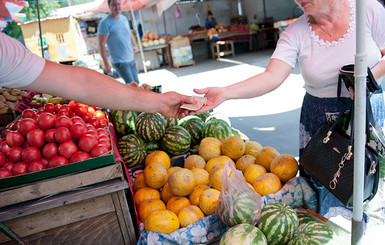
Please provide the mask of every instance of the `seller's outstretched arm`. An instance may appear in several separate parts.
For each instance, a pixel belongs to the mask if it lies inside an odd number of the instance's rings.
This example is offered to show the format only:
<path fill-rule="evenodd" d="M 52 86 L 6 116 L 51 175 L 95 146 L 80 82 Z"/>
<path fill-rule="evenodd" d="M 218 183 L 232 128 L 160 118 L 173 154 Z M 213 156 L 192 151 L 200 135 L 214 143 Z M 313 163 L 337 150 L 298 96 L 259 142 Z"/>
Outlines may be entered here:
<path fill-rule="evenodd" d="M 205 105 L 199 110 L 193 113 L 200 113 L 212 109 L 216 107 L 226 100 L 235 99 L 241 99 L 257 97 L 263 95 L 272 91 L 279 87 L 285 80 L 290 74 L 293 68 L 289 65 L 281 60 L 275 59 L 271 59 L 265 71 L 264 72 L 247 79 L 241 82 L 237 83 L 224 87 L 211 87 L 200 89 L 194 89 L 194 92 L 198 94 L 204 94 L 205 97 L 207 97 L 207 101 Z"/>
<path fill-rule="evenodd" d="M 87 68 L 63 65 L 48 61 L 46 61 L 44 68 L 40 75 L 29 85 L 23 88 L 40 92 L 51 94 L 83 103 L 116 110 L 128 110 L 148 112 L 152 113 L 158 112 L 167 117 L 184 117 L 188 112 L 179 108 L 183 103 L 193 103 L 190 97 L 173 92 L 169 92 L 161 94 L 140 89 L 121 83 L 108 76 L 102 74 Z"/>

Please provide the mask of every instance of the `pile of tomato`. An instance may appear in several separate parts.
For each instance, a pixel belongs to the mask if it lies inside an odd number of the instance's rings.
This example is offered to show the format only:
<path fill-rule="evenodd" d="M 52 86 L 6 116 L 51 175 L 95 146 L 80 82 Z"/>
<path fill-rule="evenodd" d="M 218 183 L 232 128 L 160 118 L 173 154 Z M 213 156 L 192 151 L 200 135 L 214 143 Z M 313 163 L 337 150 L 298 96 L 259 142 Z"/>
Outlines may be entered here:
<path fill-rule="evenodd" d="M 0 142 L 0 178 L 4 178 L 27 173 L 39 171 L 81 161 L 108 153 L 111 149 L 111 143 L 110 134 L 108 130 L 108 121 L 103 111 L 99 108 L 79 103 L 72 100 L 69 104 L 55 104 L 49 103 L 38 109 L 25 109 L 22 113 L 20 118 L 7 126 L 1 133 Z"/>

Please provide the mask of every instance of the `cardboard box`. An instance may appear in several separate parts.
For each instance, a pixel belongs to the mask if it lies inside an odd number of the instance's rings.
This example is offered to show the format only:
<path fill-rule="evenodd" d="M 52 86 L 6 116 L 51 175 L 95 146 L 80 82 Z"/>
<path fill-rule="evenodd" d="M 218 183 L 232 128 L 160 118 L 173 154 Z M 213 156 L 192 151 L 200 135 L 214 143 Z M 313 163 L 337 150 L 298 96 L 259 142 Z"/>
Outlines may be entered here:
<path fill-rule="evenodd" d="M 190 46 L 190 40 L 187 38 L 183 38 L 185 39 L 173 40 L 172 40 L 168 43 L 170 43 L 170 48 L 172 49 L 177 48 Z"/>

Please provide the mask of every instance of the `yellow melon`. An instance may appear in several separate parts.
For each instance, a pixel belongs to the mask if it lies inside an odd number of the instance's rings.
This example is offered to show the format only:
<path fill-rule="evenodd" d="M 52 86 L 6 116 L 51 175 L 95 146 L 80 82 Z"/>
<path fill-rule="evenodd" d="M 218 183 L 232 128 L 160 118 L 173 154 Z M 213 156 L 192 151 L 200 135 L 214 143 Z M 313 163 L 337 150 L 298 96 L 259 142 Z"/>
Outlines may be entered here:
<path fill-rule="evenodd" d="M 144 187 L 140 189 L 134 194 L 134 201 L 136 205 L 139 205 L 142 201 L 146 200 L 155 199 L 160 199 L 160 194 L 158 190 L 148 187 Z"/>
<path fill-rule="evenodd" d="M 221 147 L 222 155 L 226 155 L 235 160 L 239 158 L 244 155 L 245 149 L 245 142 L 238 136 L 232 135 L 234 136 L 229 136 L 223 140 L 221 142 Z"/>
<path fill-rule="evenodd" d="M 259 152 L 256 157 L 256 161 L 255 159 L 256 164 L 262 165 L 269 173 L 270 170 L 270 165 L 271 163 L 274 159 L 275 158 L 281 154 L 274 148 L 269 146 L 264 146 Z"/>
<path fill-rule="evenodd" d="M 210 170 L 209 177 L 210 185 L 214 188 L 220 191 L 222 190 L 222 180 L 223 176 L 224 168 L 226 165 L 222 164 L 219 164 L 215 166 Z M 227 169 L 226 167 L 227 175 L 231 177 L 232 173 L 231 169 L 228 167 Z"/>
<path fill-rule="evenodd" d="M 263 147 L 259 142 L 253 141 L 249 141 L 245 143 L 245 155 L 250 155 L 256 157 L 259 152 Z"/>
<path fill-rule="evenodd" d="M 173 195 L 171 192 L 170 187 L 169 189 L 169 185 L 167 182 L 163 187 L 160 194 L 161 194 L 161 198 L 164 203 L 167 203 L 168 201 Z"/>
<path fill-rule="evenodd" d="M 190 170 L 194 168 L 205 168 L 206 162 L 204 158 L 199 155 L 195 154 L 188 156 L 185 160 L 184 164 L 184 168 L 190 169 Z"/>
<path fill-rule="evenodd" d="M 211 188 L 202 192 L 199 199 L 199 205 L 200 209 L 204 212 L 204 214 L 208 216 L 209 215 L 213 214 L 215 211 L 216 206 L 219 198 L 220 193 L 221 192 L 215 189 Z"/>
<path fill-rule="evenodd" d="M 188 198 L 184 197 L 176 196 L 174 196 L 170 198 L 167 203 L 167 210 L 174 212 L 177 216 L 179 213 L 183 208 L 188 206 L 192 204 L 191 203 Z"/>
<path fill-rule="evenodd" d="M 278 176 L 282 182 L 286 182 L 297 175 L 298 169 L 299 168 L 297 160 L 291 155 L 289 154 L 281 154 L 272 161 L 270 167 L 270 171 Z"/>
<path fill-rule="evenodd" d="M 209 174 L 205 169 L 199 168 L 194 168 L 190 170 L 193 172 L 193 173 L 196 179 L 196 184 L 199 185 L 209 185 Z"/>
<path fill-rule="evenodd" d="M 188 169 L 182 168 L 175 171 L 175 172 L 171 174 L 168 181 L 170 189 L 172 194 L 178 196 L 185 196 L 190 195 L 196 185 L 196 181 L 194 173 L 190 170 Z"/>
<path fill-rule="evenodd" d="M 280 180 L 277 175 L 276 175 L 272 173 L 266 173 L 261 175 L 256 178 L 253 184 L 254 190 L 262 196 L 271 194 L 275 193 L 281 189 L 282 185 Z"/>
<path fill-rule="evenodd" d="M 166 209 L 166 206 L 162 200 L 158 199 L 149 199 L 151 200 L 147 200 L 143 201 L 139 204 L 138 211 L 139 220 L 142 222 L 145 222 L 145 220 L 150 213 L 156 210 Z"/>
<path fill-rule="evenodd" d="M 210 159 L 207 163 L 205 167 L 206 171 L 210 173 L 210 171 L 215 165 L 220 164 L 227 164 L 225 163 L 229 162 L 234 166 L 235 166 L 234 162 L 230 157 L 222 155 L 223 156 L 220 156 Z"/>
<path fill-rule="evenodd" d="M 144 178 L 144 174 L 142 173 L 140 174 L 135 178 L 133 186 L 134 190 L 134 192 L 135 192 L 141 188 L 146 187 L 147 187 L 149 186 L 145 183 Z"/>
<path fill-rule="evenodd" d="M 206 138 L 202 139 L 198 149 L 198 154 L 202 157 L 203 157 L 206 162 L 212 158 L 217 157 L 221 155 L 221 143 L 217 138 L 211 137 L 204 137 Z"/>
<path fill-rule="evenodd" d="M 146 166 L 151 163 L 159 163 L 163 165 L 166 169 L 166 170 L 170 168 L 171 162 L 171 160 L 167 153 L 165 151 L 157 150 L 148 154 L 145 159 L 145 166 Z"/>
<path fill-rule="evenodd" d="M 256 178 L 261 175 L 268 172 L 266 170 L 263 166 L 256 164 L 251 164 L 245 169 L 244 174 L 245 179 L 248 183 L 253 184 Z"/>
<path fill-rule="evenodd" d="M 168 172 L 168 176 L 169 176 L 174 172 L 179 169 L 181 169 L 181 167 L 177 166 L 173 166 L 175 167 L 171 167 L 166 171 Z"/>
<path fill-rule="evenodd" d="M 155 210 L 148 215 L 144 223 L 144 229 L 147 231 L 153 231 L 163 233 L 170 233 L 179 229 L 180 225 L 179 220 L 176 214 L 169 210 Z"/>
<path fill-rule="evenodd" d="M 191 204 L 199 206 L 199 198 L 202 192 L 210 188 L 208 185 L 198 185 L 194 188 L 193 192 L 189 195 L 189 199 L 191 203 Z"/>
<path fill-rule="evenodd" d="M 239 158 L 236 162 L 236 168 L 244 173 L 245 169 L 251 164 L 255 164 L 255 157 L 250 155 L 243 155 L 243 156 Z"/>
<path fill-rule="evenodd" d="M 179 212 L 178 217 L 180 224 L 181 227 L 186 227 L 195 222 L 203 218 L 204 218 L 204 214 L 201 209 L 198 206 L 192 205 L 185 207 Z"/>
<path fill-rule="evenodd" d="M 147 185 L 153 188 L 160 188 L 166 184 L 168 179 L 168 174 L 166 169 L 162 164 L 158 163 L 149 163 L 145 168 L 143 173 L 144 175 L 144 180 Z"/>

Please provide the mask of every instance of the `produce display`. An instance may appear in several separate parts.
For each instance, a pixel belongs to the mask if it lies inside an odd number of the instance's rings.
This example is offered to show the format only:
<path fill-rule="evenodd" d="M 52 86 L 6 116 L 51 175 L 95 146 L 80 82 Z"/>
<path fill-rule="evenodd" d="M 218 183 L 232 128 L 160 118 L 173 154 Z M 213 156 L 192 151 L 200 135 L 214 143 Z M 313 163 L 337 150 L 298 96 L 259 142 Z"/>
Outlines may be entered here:
<path fill-rule="evenodd" d="M 24 98 L 28 97 L 28 93 L 24 91 L 17 89 L 2 87 L 0 87 L 0 114 L 4 114 L 15 108 L 20 101 Z"/>
<path fill-rule="evenodd" d="M 107 119 L 104 113 L 101 109 L 72 101 L 68 104 L 56 104 L 48 103 L 37 110 L 31 109 L 25 109 L 22 113 L 20 118 L 8 125 L 6 129 L 1 132 L 0 157 L 0 178 L 4 178 L 43 170 L 81 161 L 108 153 L 111 149 L 111 142 Z"/>

